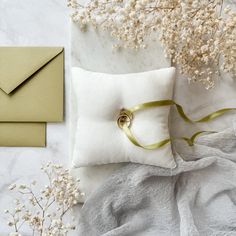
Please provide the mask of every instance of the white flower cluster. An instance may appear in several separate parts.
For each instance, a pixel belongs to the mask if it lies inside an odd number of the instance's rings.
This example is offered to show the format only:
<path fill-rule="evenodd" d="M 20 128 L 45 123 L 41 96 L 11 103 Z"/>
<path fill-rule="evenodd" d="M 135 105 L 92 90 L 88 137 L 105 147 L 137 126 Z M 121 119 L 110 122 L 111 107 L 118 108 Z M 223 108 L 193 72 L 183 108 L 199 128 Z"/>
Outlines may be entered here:
<path fill-rule="evenodd" d="M 159 38 L 165 49 L 166 56 L 170 58 L 174 64 L 180 68 L 180 72 L 188 77 L 190 81 L 202 82 L 206 88 L 210 88 L 214 86 L 215 80 L 219 78 L 221 71 L 229 73 L 234 77 L 236 76 L 236 13 L 228 7 L 224 7 L 224 0 L 92 0 L 85 6 L 79 4 L 77 0 L 68 0 L 68 6 L 73 8 L 72 19 L 79 22 L 82 30 L 86 30 L 86 25 L 90 24 L 96 28 L 99 27 L 103 30 L 109 31 L 112 37 L 117 38 L 117 43 L 113 46 L 116 48 L 125 47 L 137 49 L 147 47 L 148 36 L 152 34 Z"/>
<path fill-rule="evenodd" d="M 15 232 L 10 234 L 10 236 L 21 236 L 20 231 L 21 227 L 27 225 L 32 231 L 32 235 L 45 236 L 66 236 L 68 232 L 75 229 L 75 225 L 65 222 L 68 217 L 65 220 L 65 217 L 72 207 L 78 203 L 79 198 L 83 195 L 78 188 L 78 180 L 74 180 L 70 174 L 68 169 L 64 169 L 61 165 L 55 165 L 51 163 L 47 164 L 40 169 L 46 174 L 49 183 L 40 191 L 38 191 L 38 184 L 36 180 L 32 181 L 30 185 L 21 184 L 19 185 L 14 184 L 8 188 L 12 191 L 16 190 L 24 197 L 28 197 L 21 200 L 16 198 L 15 203 L 15 208 L 13 211 L 5 210 L 5 213 L 9 215 L 11 218 L 8 223 L 9 226 L 14 228 Z M 72 218 L 71 222 L 75 220 Z"/>

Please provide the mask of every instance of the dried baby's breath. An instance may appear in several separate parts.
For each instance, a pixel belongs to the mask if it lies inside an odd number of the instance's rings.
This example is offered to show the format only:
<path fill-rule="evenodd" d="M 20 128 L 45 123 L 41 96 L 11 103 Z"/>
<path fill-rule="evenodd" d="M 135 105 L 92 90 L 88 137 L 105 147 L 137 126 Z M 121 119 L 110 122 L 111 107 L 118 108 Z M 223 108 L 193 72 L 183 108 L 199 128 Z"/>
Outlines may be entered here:
<path fill-rule="evenodd" d="M 77 204 L 82 194 L 78 188 L 78 180 L 75 180 L 70 174 L 68 169 L 64 169 L 61 165 L 57 165 L 49 163 L 44 166 L 41 169 L 48 179 L 47 184 L 39 191 L 41 185 L 34 179 L 29 185 L 23 184 L 14 184 L 9 187 L 9 191 L 17 191 L 24 198 L 18 198 L 14 200 L 15 208 L 12 210 L 5 210 L 5 214 L 9 215 L 10 219 L 7 226 L 14 228 L 14 232 L 9 235 L 14 236 L 21 236 L 20 232 L 22 227 L 26 225 L 32 230 L 32 235 L 37 236 L 66 236 L 68 232 L 75 229 L 74 220 L 70 220 L 71 223 L 68 222 L 68 215 L 66 220 L 65 217 L 72 207 Z"/>
<path fill-rule="evenodd" d="M 85 30 L 87 25 L 91 25 L 96 28 L 98 27 L 109 32 L 118 41 L 114 44 L 114 48 L 121 48 L 119 47 L 138 49 L 148 47 L 148 36 L 151 34 L 159 38 L 164 47 L 166 56 L 171 59 L 172 63 L 178 66 L 181 73 L 187 76 L 190 81 L 199 82 L 203 83 L 207 89 L 213 87 L 215 82 L 220 76 L 222 71 L 229 73 L 234 77 L 236 76 L 236 13 L 228 7 L 224 7 L 224 0 L 92 0 L 85 6 L 79 4 L 77 0 L 69 0 L 67 5 L 73 9 L 72 19 L 80 24 L 82 30 Z"/>

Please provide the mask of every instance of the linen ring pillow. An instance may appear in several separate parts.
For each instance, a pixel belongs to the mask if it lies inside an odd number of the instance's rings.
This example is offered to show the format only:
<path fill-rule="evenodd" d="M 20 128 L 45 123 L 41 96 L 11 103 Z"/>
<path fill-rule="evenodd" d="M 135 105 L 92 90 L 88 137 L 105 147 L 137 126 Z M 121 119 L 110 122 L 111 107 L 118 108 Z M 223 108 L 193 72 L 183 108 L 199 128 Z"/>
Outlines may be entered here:
<path fill-rule="evenodd" d="M 76 98 L 76 104 L 78 113 L 74 147 L 72 160 L 74 167 L 82 167 L 113 163 L 131 162 L 136 163 L 158 166 L 166 168 L 175 168 L 176 164 L 172 153 L 171 144 L 169 143 L 159 148 L 152 150 L 147 150 L 132 143 L 126 135 L 123 130 L 118 127 L 117 122 L 117 118 L 123 108 L 129 108 L 144 103 L 160 100 L 172 100 L 175 77 L 175 69 L 173 67 L 145 72 L 140 73 L 120 74 L 109 74 L 92 72 L 84 70 L 78 67 L 72 67 L 72 88 Z M 167 106 L 150 108 L 135 112 L 131 128 L 133 134 L 138 141 L 143 144 L 150 144 L 170 138 L 169 132 L 168 121 L 170 106 Z"/>

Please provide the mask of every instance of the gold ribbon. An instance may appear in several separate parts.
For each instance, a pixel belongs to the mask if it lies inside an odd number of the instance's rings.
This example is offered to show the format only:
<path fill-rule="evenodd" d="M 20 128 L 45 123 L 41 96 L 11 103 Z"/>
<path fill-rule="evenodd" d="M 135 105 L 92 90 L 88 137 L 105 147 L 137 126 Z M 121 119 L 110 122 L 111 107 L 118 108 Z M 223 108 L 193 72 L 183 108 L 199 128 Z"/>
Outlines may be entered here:
<path fill-rule="evenodd" d="M 171 140 L 176 139 L 181 139 L 187 142 L 189 146 L 193 146 L 194 144 L 195 139 L 200 135 L 204 133 L 217 133 L 214 131 L 200 131 L 195 133 L 189 138 L 185 137 L 175 138 L 168 138 L 152 144 L 144 145 L 140 144 L 140 143 L 135 137 L 132 133 L 130 128 L 134 117 L 133 113 L 141 110 L 149 108 L 166 106 L 175 105 L 179 114 L 186 122 L 197 123 L 202 122 L 206 122 L 211 120 L 222 115 L 227 112 L 230 111 L 236 110 L 236 108 L 224 108 L 211 113 L 203 117 L 196 120 L 190 119 L 185 113 L 181 105 L 178 104 L 172 100 L 162 100 L 158 101 L 155 101 L 139 104 L 128 109 L 121 109 L 120 113 L 118 117 L 117 122 L 118 126 L 122 129 L 130 141 L 135 145 L 142 148 L 149 150 L 151 150 L 159 148 L 169 143 Z"/>

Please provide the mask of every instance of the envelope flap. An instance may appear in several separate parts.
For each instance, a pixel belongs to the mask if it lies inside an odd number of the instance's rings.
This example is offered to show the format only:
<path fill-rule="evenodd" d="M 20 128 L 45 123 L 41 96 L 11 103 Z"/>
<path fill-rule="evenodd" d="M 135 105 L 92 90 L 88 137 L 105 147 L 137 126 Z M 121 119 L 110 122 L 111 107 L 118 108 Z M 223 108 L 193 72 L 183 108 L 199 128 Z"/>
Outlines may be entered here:
<path fill-rule="evenodd" d="M 0 47 L 0 87 L 5 93 L 10 94 L 14 90 L 21 84 L 40 69 L 52 60 L 59 54 L 63 51 L 63 47 Z"/>

